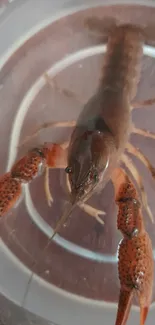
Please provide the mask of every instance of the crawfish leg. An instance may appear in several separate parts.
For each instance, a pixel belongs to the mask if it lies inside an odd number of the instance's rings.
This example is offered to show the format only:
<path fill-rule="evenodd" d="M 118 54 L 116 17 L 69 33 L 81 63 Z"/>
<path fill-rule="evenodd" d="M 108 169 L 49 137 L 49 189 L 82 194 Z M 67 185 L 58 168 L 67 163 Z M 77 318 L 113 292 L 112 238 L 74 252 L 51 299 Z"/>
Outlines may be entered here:
<path fill-rule="evenodd" d="M 148 138 L 155 139 L 155 133 L 149 131 L 139 128 L 137 128 L 133 125 L 131 132 L 135 134 L 137 134 Z"/>
<path fill-rule="evenodd" d="M 53 198 L 50 190 L 49 181 L 49 167 L 47 167 L 45 168 L 44 181 L 44 188 L 47 202 L 49 207 L 51 206 L 53 202 Z"/>
<path fill-rule="evenodd" d="M 66 166 L 66 160 L 67 150 L 69 143 L 68 141 L 65 142 L 59 145 L 57 145 L 57 149 L 58 148 L 62 148 L 61 149 L 59 153 L 59 149 L 58 150 L 57 158 L 58 156 L 60 160 L 55 163 L 53 161 L 50 165 L 46 166 L 44 176 L 44 186 L 47 202 L 50 207 L 53 202 L 53 198 L 51 194 L 49 183 L 49 169 L 52 168 L 63 168 L 63 170 Z"/>
<path fill-rule="evenodd" d="M 105 215 L 105 212 L 101 210 L 94 208 L 91 206 L 85 203 L 81 203 L 80 205 L 79 203 L 79 207 L 85 212 L 89 215 L 96 219 L 101 225 L 104 225 L 104 221 L 102 219 L 99 215 Z"/>
<path fill-rule="evenodd" d="M 131 109 L 142 108 L 150 106 L 154 104 L 155 104 L 155 98 L 150 98 L 152 99 L 145 100 L 141 102 L 136 102 L 132 103 L 132 105 Z"/>
<path fill-rule="evenodd" d="M 147 195 L 145 191 L 141 176 L 140 175 L 136 167 L 132 161 L 133 160 L 129 159 L 127 155 L 123 154 L 121 158 L 121 160 L 125 165 L 132 175 L 137 184 L 141 194 L 142 200 L 143 205 L 147 213 L 150 218 L 151 221 L 154 222 L 154 219 L 151 211 L 148 204 Z"/>
<path fill-rule="evenodd" d="M 128 142 L 126 146 L 127 151 L 139 159 L 151 173 L 152 177 L 155 178 L 155 169 L 151 164 L 149 160 L 140 150 L 135 147 L 130 143 Z"/>
<path fill-rule="evenodd" d="M 20 143 L 19 148 L 24 145 L 30 140 L 34 137 L 38 135 L 43 129 L 45 129 L 53 127 L 57 128 L 58 127 L 74 127 L 76 125 L 76 121 L 74 120 L 70 121 L 65 121 L 55 122 L 51 121 L 43 123 L 43 124 L 36 128 L 34 132 L 29 136 L 28 136 Z"/>
<path fill-rule="evenodd" d="M 105 215 L 105 212 L 101 210 L 94 208 L 93 207 L 89 205 L 84 202 L 80 203 L 78 203 L 78 206 L 86 213 L 97 220 L 100 224 L 104 225 L 104 222 L 100 216 L 101 215 Z M 67 176 L 66 179 L 66 183 L 68 192 L 70 192 L 70 186 L 69 181 Z"/>
<path fill-rule="evenodd" d="M 71 90 L 63 88 L 61 88 L 58 86 L 55 78 L 51 78 L 48 74 L 47 72 L 44 73 L 44 77 L 45 79 L 47 84 L 54 90 L 67 97 L 75 99 L 78 102 L 80 102 L 80 104 L 85 104 L 83 103 L 82 103 L 76 95 Z"/>
<path fill-rule="evenodd" d="M 112 179 L 115 190 L 115 199 L 118 206 L 117 228 L 123 233 L 123 239 L 119 245 L 118 254 L 118 270 L 120 282 L 120 295 L 117 316 L 115 325 L 125 325 L 127 320 L 131 305 L 133 295 L 137 295 L 139 299 L 140 309 L 140 325 L 144 325 L 150 305 L 152 297 L 153 279 L 153 259 L 152 244 L 147 232 L 145 230 L 138 194 L 134 186 L 127 175 L 126 175 L 122 169 L 116 169 L 113 174 Z"/>

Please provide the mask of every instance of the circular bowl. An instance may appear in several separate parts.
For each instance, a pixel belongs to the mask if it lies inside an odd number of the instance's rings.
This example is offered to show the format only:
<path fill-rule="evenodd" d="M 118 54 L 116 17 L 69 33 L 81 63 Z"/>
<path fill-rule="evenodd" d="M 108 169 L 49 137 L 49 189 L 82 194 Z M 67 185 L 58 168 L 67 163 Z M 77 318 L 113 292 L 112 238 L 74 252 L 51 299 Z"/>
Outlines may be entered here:
<path fill-rule="evenodd" d="M 55 121 L 67 121 L 77 119 L 85 103 L 94 94 L 98 84 L 106 47 L 102 44 L 99 35 L 87 29 L 85 25 L 86 19 L 90 17 L 103 18 L 112 17 L 121 22 L 135 22 L 141 25 L 153 26 L 155 19 L 155 1 L 108 1 L 97 1 L 62 1 L 47 0 L 19 1 L 15 0 L 1 13 L 0 28 L 1 43 L 0 48 L 0 71 L 1 135 L 0 139 L 1 159 L 0 171 L 1 175 L 10 170 L 13 164 L 17 160 L 30 149 L 46 142 L 55 142 L 60 143 L 68 140 L 73 127 L 52 127 L 43 129 L 22 146 L 20 144 L 38 128 L 44 124 Z M 64 170 L 54 169 L 50 171 L 50 187 L 54 201 L 51 207 L 48 206 L 44 190 L 44 176 L 37 178 L 29 186 L 25 185 L 20 200 L 12 210 L 1 219 L 0 274 L 1 293 L 16 304 L 44 319 L 59 325 L 83 324 L 110 324 L 115 322 L 119 292 L 119 283 L 117 269 L 117 253 L 118 245 L 122 237 L 116 226 L 117 214 L 112 184 L 110 182 L 99 195 L 94 195 L 88 203 L 94 207 L 106 212 L 103 218 L 105 223 L 102 227 L 96 220 L 85 213 L 78 206 L 73 212 L 69 220 L 61 229 L 49 246 L 45 249 L 56 223 L 62 215 L 67 196 Z M 155 78 L 154 61 L 155 56 L 154 41 L 150 30 L 150 46 L 145 46 L 142 69 L 142 75 L 138 90 L 137 99 L 142 100 L 154 97 Z M 133 120 L 136 125 L 154 132 L 154 105 L 148 108 L 133 110 Z M 143 178 L 150 208 L 154 212 L 154 195 L 155 185 L 149 172 L 139 160 L 133 159 Z M 155 166 L 154 140 L 144 137 L 132 135 L 131 141 L 137 147 L 141 148 L 143 152 Z M 155 228 L 144 211 L 145 224 L 155 249 Z M 139 313 L 132 312 L 129 318 L 129 324 L 138 323 Z M 152 319 L 155 314 L 152 304 L 148 319 L 148 324 L 152 324 Z M 152 296 L 155 301 L 155 289 Z M 45 78 L 46 72 L 50 79 Z"/>

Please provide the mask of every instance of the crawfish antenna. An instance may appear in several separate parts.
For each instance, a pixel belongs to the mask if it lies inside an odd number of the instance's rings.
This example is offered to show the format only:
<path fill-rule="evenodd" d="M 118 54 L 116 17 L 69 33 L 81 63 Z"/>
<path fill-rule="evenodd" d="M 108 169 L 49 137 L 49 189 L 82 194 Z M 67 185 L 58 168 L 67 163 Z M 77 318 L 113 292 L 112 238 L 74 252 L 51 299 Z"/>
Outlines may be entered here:
<path fill-rule="evenodd" d="M 56 225 L 55 229 L 53 230 L 53 234 L 49 239 L 48 243 L 45 247 L 43 251 L 44 252 L 49 246 L 51 242 L 61 227 L 69 217 L 71 213 L 75 207 L 77 203 L 71 204 L 70 202 L 68 207 L 67 205 L 65 212 L 64 213 Z"/>
<path fill-rule="evenodd" d="M 49 246 L 52 240 L 55 236 L 57 232 L 58 232 L 60 228 L 66 220 L 67 220 L 75 206 L 76 206 L 76 203 L 73 204 L 69 203 L 69 207 L 67 206 L 65 211 L 64 213 L 58 222 L 54 230 L 53 229 L 53 234 L 49 239 L 48 243 L 43 250 L 41 255 L 40 259 L 42 258 L 43 254 L 45 251 Z M 24 306 L 24 305 L 29 288 L 30 284 L 32 280 L 33 275 L 33 271 L 27 285 L 26 291 L 24 295 L 23 301 L 22 302 L 22 306 Z M 34 261 L 32 268 L 33 266 L 33 270 L 36 265 L 37 265 L 37 261 Z"/>
<path fill-rule="evenodd" d="M 68 205 L 64 213 L 58 222 L 54 230 L 53 229 L 53 234 L 50 239 L 50 241 L 54 238 L 56 234 L 64 223 L 66 222 L 69 217 L 74 208 L 75 208 L 76 204 L 77 203 L 73 204 L 70 204 L 69 202 L 69 208 Z"/>

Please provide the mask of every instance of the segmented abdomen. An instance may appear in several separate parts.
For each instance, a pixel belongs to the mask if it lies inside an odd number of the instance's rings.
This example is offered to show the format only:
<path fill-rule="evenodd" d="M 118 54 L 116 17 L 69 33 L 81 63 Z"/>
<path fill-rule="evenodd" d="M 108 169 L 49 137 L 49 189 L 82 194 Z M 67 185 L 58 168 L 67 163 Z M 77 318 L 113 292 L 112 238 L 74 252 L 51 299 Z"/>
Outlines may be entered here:
<path fill-rule="evenodd" d="M 129 96 L 129 100 L 131 101 L 135 95 L 137 90 L 137 85 L 139 80 L 140 74 L 140 68 L 141 59 L 143 52 L 142 46 L 144 41 L 143 31 L 138 27 L 130 25 L 122 25 L 124 26 L 115 27 L 111 33 L 108 40 L 107 51 L 105 57 L 104 65 L 103 69 L 102 86 L 108 87 L 112 89 L 116 92 L 124 93 Z"/>

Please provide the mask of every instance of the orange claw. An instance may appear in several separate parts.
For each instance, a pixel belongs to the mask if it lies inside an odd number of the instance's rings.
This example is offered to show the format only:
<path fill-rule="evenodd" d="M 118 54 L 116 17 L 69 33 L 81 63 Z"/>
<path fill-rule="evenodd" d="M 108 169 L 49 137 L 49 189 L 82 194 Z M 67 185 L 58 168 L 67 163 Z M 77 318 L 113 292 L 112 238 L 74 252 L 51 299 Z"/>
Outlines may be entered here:
<path fill-rule="evenodd" d="M 1 216 L 8 212 L 15 204 L 19 198 L 21 194 L 21 184 L 18 180 L 11 177 L 11 173 L 9 172 L 1 177 L 0 182 L 0 216 Z"/>
<path fill-rule="evenodd" d="M 113 182 L 115 189 L 115 193 L 116 203 L 119 208 L 117 222 L 117 226 L 124 236 L 119 246 L 118 261 L 118 270 L 121 288 L 120 292 L 117 316 L 115 325 L 125 325 L 130 311 L 132 300 L 135 293 L 138 297 L 140 306 L 140 325 L 144 325 L 148 312 L 152 298 L 153 278 L 153 254 L 151 241 L 148 234 L 145 230 L 144 224 L 137 192 L 134 186 L 128 177 L 121 169 L 117 169 L 114 173 Z"/>
<path fill-rule="evenodd" d="M 22 184 L 31 182 L 34 178 L 42 174 L 47 167 L 49 168 L 56 167 L 64 166 L 65 160 L 65 151 L 60 145 L 56 144 L 46 144 L 44 145 L 33 149 L 28 152 L 26 156 L 22 157 L 18 162 L 17 161 L 11 169 L 11 171 L 3 175 L 0 179 L 0 216 L 2 216 L 10 210 L 15 204 L 19 199 L 22 193 Z"/>

